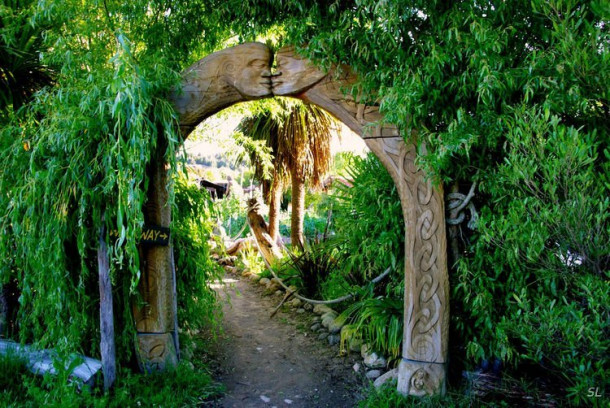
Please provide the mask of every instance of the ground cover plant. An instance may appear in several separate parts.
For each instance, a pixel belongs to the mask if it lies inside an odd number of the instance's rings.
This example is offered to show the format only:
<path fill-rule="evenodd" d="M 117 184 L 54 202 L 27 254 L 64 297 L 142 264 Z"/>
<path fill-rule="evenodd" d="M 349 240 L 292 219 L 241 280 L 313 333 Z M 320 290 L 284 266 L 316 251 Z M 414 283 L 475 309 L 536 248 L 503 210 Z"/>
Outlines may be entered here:
<path fill-rule="evenodd" d="M 195 407 L 221 395 L 223 389 L 221 385 L 213 381 L 209 372 L 204 369 L 195 369 L 187 364 L 181 364 L 170 372 L 144 375 L 127 371 L 122 372 L 111 394 L 104 394 L 94 389 L 84 388 L 80 389 L 74 384 L 69 383 L 66 378 L 49 376 L 44 378 L 35 376 L 28 372 L 20 362 L 2 357 L 0 361 L 0 404 L 4 407 L 18 408 L 35 407 L 77 408 L 84 407 L 139 407 L 143 406 L 176 407 Z"/>

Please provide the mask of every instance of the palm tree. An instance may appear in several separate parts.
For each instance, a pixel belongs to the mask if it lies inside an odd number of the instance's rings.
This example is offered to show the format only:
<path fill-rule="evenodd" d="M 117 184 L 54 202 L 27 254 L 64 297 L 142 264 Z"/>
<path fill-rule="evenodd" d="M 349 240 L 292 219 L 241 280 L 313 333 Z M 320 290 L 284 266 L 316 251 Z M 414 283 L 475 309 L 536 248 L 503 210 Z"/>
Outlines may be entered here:
<path fill-rule="evenodd" d="M 273 156 L 273 176 L 267 182 L 263 182 L 263 192 L 268 201 L 270 209 L 269 220 L 271 237 L 275 240 L 278 232 L 281 195 L 290 175 L 292 190 L 291 240 L 293 246 L 304 247 L 303 223 L 305 210 L 305 187 L 307 182 L 314 188 L 318 188 L 332 165 L 332 157 L 330 149 L 330 134 L 334 127 L 335 121 L 330 115 L 317 106 L 286 98 L 274 98 L 275 103 L 242 121 L 239 128 L 244 134 L 258 140 L 265 140 Z M 264 168 L 257 164 L 257 160 L 253 160 L 256 174 L 261 175 Z"/>
<path fill-rule="evenodd" d="M 260 181 L 265 201 L 269 206 L 269 234 L 275 243 L 279 234 L 279 218 L 282 193 L 288 179 L 288 170 L 283 162 L 278 159 L 279 144 L 282 121 L 278 113 L 279 104 L 265 104 L 263 108 L 252 115 L 244 118 L 240 123 L 237 130 L 255 141 L 263 141 L 269 151 L 264 151 L 254 144 L 250 144 L 242 140 L 238 142 L 246 148 L 250 156 L 250 160 L 254 168 L 254 177 Z M 271 157 L 265 157 L 268 152 Z"/>

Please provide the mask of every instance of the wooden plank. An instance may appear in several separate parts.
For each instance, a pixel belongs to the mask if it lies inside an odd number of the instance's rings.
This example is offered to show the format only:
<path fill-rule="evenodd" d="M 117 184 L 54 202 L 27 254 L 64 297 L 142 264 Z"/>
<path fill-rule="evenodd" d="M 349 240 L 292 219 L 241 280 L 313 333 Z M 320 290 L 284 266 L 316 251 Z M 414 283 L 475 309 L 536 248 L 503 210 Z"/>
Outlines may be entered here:
<path fill-rule="evenodd" d="M 0 355 L 7 356 L 23 361 L 28 369 L 28 370 L 37 375 L 43 375 L 48 373 L 53 375 L 57 375 L 57 370 L 54 365 L 54 362 L 57 358 L 57 354 L 54 350 L 50 349 L 37 350 L 29 345 L 22 345 L 12 341 L 0 339 Z M 77 358 L 83 361 L 75 367 L 70 374 L 70 379 L 77 382 L 80 385 L 84 384 L 92 387 L 95 383 L 97 375 L 103 364 L 98 360 L 83 356 L 76 356 L 70 358 L 66 364 L 66 368 L 70 367 Z"/>
<path fill-rule="evenodd" d="M 104 389 L 107 391 L 112 385 L 116 378 L 115 336 L 114 332 L 112 288 L 110 278 L 110 270 L 106 244 L 104 239 L 103 228 L 100 235 L 97 257 L 98 261 L 100 301 L 100 329 L 101 335 L 100 346 L 104 379 Z"/>

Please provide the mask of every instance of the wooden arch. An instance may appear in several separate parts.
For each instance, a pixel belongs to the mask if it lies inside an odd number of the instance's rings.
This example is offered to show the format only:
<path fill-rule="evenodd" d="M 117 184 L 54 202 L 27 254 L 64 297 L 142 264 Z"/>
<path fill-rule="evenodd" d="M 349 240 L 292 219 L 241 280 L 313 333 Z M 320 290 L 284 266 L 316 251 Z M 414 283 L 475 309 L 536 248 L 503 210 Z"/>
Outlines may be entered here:
<path fill-rule="evenodd" d="M 449 300 L 444 204 L 442 187 L 432 184 L 415 164 L 416 150 L 415 145 L 406 143 L 395 126 L 384 124 L 378 105 L 360 103 L 357 96 L 342 92 L 357 80 L 348 67 L 327 73 L 322 72 L 307 60 L 299 56 L 288 46 L 277 53 L 277 72 L 271 72 L 273 53 L 265 44 L 247 43 L 213 53 L 188 68 L 183 75 L 182 89 L 175 93 L 172 100 L 180 116 L 180 124 L 185 137 L 202 121 L 217 112 L 236 103 L 279 95 L 295 97 L 322 107 L 343 122 L 361 137 L 382 162 L 394 180 L 401 200 L 405 226 L 405 275 L 403 347 L 398 377 L 398 389 L 402 394 L 421 395 L 441 394 L 445 392 L 448 342 Z M 145 307 L 134 307 L 140 360 L 146 369 L 159 368 L 178 360 L 175 285 L 171 247 L 152 247 L 145 250 L 140 290 L 145 302 Z M 167 202 L 167 174 L 163 159 L 159 158 L 151 168 L 151 187 L 148 194 L 147 222 L 168 227 L 171 215 Z"/>

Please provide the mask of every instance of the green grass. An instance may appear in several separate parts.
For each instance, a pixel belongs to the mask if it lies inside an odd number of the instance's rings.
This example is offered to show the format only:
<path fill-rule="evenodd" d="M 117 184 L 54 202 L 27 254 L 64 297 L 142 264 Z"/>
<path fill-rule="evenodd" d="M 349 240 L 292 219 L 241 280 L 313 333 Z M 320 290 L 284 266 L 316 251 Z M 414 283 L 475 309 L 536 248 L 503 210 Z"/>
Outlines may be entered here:
<path fill-rule="evenodd" d="M 84 387 L 82 390 L 58 377 L 47 376 L 43 377 L 35 376 L 26 371 L 21 363 L 0 357 L 0 407 L 55 407 L 59 408 L 84 407 L 190 407 L 201 406 L 203 402 L 220 396 L 223 390 L 221 385 L 214 383 L 206 369 L 194 369 L 187 364 L 180 364 L 175 370 L 148 375 L 131 373 L 125 370 L 119 373 L 117 383 L 110 393 L 105 396 L 101 390 Z"/>
<path fill-rule="evenodd" d="M 363 408 L 437 408 L 441 407 L 446 408 L 463 408 L 479 406 L 486 406 L 480 405 L 474 400 L 462 394 L 456 393 L 449 393 L 442 397 L 423 397 L 403 396 L 396 391 L 396 381 L 391 381 L 379 389 L 375 389 L 372 385 L 366 394 L 366 399 L 360 401 L 358 407 Z M 498 407 L 503 405 L 494 405 Z"/>

